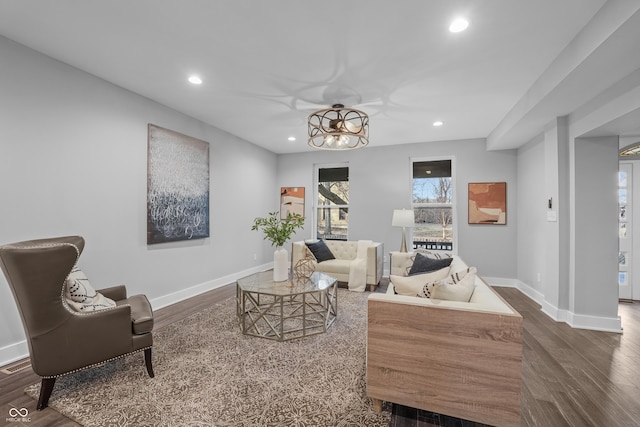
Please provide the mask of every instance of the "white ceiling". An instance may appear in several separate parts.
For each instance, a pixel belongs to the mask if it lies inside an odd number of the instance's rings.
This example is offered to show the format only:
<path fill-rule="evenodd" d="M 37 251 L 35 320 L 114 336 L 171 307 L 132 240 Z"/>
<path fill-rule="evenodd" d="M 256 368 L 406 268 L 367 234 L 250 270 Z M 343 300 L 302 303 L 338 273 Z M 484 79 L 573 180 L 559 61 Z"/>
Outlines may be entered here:
<path fill-rule="evenodd" d="M 0 34 L 8 38 L 277 153 L 308 151 L 306 119 L 311 111 L 337 103 L 358 108 L 370 114 L 370 146 L 497 136 L 495 148 L 512 148 L 527 140 L 500 144 L 501 129 L 521 100 L 531 98 L 531 88 L 602 6 L 606 0 L 329 0 L 312 2 L 307 0 L 108 0 L 3 0 L 0 4 Z M 455 35 L 447 30 L 450 21 L 461 14 L 471 22 L 467 31 Z M 205 83 L 195 87 L 186 81 L 191 73 L 200 75 Z M 436 120 L 444 120 L 444 126 L 436 128 L 431 125 Z M 286 140 L 295 135 L 296 142 Z"/>

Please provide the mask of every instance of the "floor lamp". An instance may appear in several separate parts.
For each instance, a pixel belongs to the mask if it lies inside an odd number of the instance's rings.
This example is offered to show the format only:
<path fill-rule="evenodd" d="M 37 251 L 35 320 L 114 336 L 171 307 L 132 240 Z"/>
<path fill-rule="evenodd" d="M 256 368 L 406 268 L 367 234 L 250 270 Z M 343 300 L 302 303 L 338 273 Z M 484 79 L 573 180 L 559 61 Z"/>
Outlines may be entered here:
<path fill-rule="evenodd" d="M 400 252 L 407 252 L 406 237 L 406 227 L 414 227 L 415 221 L 414 214 L 414 210 L 399 209 L 393 210 L 392 226 L 402 227 L 402 242 Z"/>

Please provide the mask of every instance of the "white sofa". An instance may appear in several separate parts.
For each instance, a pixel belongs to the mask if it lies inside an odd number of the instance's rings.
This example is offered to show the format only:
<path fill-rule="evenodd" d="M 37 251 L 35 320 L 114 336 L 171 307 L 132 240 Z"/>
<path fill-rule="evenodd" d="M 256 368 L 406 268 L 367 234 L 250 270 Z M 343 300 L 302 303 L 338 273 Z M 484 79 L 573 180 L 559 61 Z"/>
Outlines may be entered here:
<path fill-rule="evenodd" d="M 473 291 L 469 302 L 440 300 L 395 294 L 393 282 L 389 284 L 388 293 L 372 293 L 368 298 L 367 383 L 367 395 L 373 399 L 374 410 L 381 411 L 382 400 L 482 423 L 499 426 L 520 425 L 520 403 L 522 348 L 522 317 L 476 274 Z M 391 256 L 391 275 L 405 276 L 414 254 L 394 252 Z M 449 273 L 454 273 L 468 266 L 455 255 Z"/>
<path fill-rule="evenodd" d="M 350 270 L 352 263 L 357 258 L 358 241 L 325 240 L 325 243 L 335 257 L 333 260 L 328 260 L 318 263 L 314 259 L 313 264 L 316 271 L 320 271 L 328 274 L 334 277 L 339 281 L 348 283 L 349 279 Z M 371 242 L 367 248 L 366 271 L 366 284 L 368 284 L 372 292 L 379 283 L 382 277 L 384 262 L 384 247 L 382 243 L 376 242 Z M 294 268 L 297 262 L 307 256 L 307 247 L 304 241 L 292 242 L 291 268 Z"/>

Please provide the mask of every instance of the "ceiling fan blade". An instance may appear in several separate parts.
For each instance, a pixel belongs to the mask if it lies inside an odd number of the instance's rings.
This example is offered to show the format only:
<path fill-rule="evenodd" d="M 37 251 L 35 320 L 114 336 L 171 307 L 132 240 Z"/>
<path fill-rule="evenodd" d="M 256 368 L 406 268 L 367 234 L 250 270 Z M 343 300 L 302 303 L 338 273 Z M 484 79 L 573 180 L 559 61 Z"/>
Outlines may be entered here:
<path fill-rule="evenodd" d="M 349 132 L 355 134 L 362 132 L 362 126 L 359 126 L 349 121 L 342 121 L 341 128 L 345 129 Z"/>

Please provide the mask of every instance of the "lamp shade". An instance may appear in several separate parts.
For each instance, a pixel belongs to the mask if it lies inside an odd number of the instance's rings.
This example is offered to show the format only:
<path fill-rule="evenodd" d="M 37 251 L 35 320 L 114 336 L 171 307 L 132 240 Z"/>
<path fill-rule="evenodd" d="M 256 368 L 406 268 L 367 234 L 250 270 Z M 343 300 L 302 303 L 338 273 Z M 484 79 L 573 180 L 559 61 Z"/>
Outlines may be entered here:
<path fill-rule="evenodd" d="M 392 226 L 405 227 L 413 227 L 415 223 L 414 211 L 412 210 L 401 209 L 397 209 L 393 211 Z"/>

